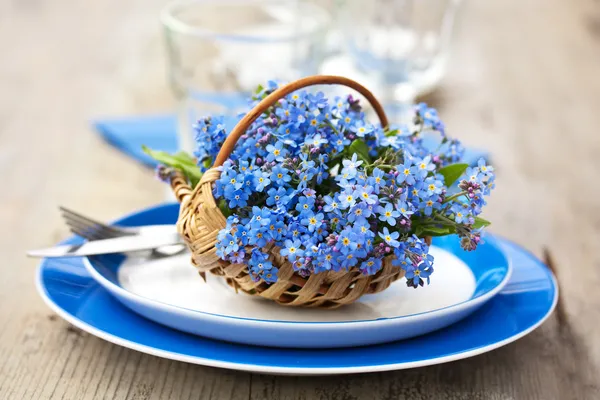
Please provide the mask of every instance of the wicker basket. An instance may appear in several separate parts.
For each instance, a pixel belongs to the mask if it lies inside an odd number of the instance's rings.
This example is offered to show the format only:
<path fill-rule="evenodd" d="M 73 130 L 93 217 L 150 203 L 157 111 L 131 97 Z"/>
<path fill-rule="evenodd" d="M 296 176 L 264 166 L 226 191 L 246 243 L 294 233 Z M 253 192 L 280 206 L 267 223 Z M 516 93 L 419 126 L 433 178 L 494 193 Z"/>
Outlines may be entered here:
<path fill-rule="evenodd" d="M 374 275 L 368 276 L 361 274 L 357 268 L 352 268 L 347 271 L 319 273 L 304 277 L 295 272 L 290 262 L 279 254 L 279 248 L 269 244 L 263 249 L 274 266 L 279 269 L 277 282 L 269 284 L 261 280 L 257 282 L 253 281 L 245 264 L 234 264 L 221 260 L 216 254 L 215 245 L 219 231 L 226 226 L 226 219 L 218 207 L 213 196 L 213 183 L 219 179 L 221 173 L 218 168 L 227 160 L 239 138 L 259 116 L 283 97 L 299 89 L 313 85 L 328 84 L 337 84 L 347 86 L 361 93 L 371 104 L 376 112 L 383 127 L 387 127 L 388 122 L 382 107 L 370 91 L 353 80 L 336 76 L 311 76 L 288 84 L 277 89 L 262 100 L 259 104 L 240 120 L 230 133 L 217 156 L 213 167 L 204 174 L 199 184 L 192 190 L 185 178 L 179 174 L 172 175 L 171 185 L 176 196 L 181 205 L 177 227 L 192 253 L 192 262 L 204 279 L 207 272 L 224 277 L 229 285 L 248 294 L 270 299 L 282 305 L 329 308 L 335 308 L 355 301 L 364 294 L 380 292 L 387 288 L 390 284 L 404 275 L 403 270 L 390 264 L 394 256 L 387 256 L 383 261 L 381 270 Z"/>

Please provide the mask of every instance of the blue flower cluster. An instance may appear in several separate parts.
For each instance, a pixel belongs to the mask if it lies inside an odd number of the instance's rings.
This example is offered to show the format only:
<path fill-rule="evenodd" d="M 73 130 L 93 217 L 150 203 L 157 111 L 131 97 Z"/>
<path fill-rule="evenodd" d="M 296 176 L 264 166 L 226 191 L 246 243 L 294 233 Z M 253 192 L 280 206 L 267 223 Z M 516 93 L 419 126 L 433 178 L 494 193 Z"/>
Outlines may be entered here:
<path fill-rule="evenodd" d="M 228 217 L 226 227 L 218 234 L 217 255 L 228 262 L 247 264 L 252 279 L 277 282 L 278 272 L 266 250 L 275 246 L 299 274 L 304 275 L 355 268 L 365 275 L 375 275 L 381 270 L 384 257 L 392 256 L 392 265 L 404 270 L 408 286 L 417 287 L 429 282 L 434 260 L 423 237 L 457 233 L 464 248 L 472 251 L 480 241 L 479 214 L 494 183 L 493 168 L 481 160 L 477 167 L 469 168 L 453 194 L 448 195 L 448 185 L 441 169 L 459 160 L 463 150 L 458 141 L 448 139 L 435 110 L 421 103 L 416 107 L 413 125 L 391 130 L 369 123 L 358 101 L 352 97 L 338 98 L 331 105 L 322 93 L 299 92 L 289 95 L 257 120 L 240 140 L 215 185 L 213 194 Z M 222 119 L 213 117 L 199 121 L 196 127 L 198 148 L 195 154 L 201 167 L 210 165 L 226 136 Z M 422 135 L 429 130 L 441 133 L 442 141 L 436 153 L 429 150 L 422 144 Z M 278 85 L 271 83 L 254 97 L 255 103 L 274 90 Z"/>

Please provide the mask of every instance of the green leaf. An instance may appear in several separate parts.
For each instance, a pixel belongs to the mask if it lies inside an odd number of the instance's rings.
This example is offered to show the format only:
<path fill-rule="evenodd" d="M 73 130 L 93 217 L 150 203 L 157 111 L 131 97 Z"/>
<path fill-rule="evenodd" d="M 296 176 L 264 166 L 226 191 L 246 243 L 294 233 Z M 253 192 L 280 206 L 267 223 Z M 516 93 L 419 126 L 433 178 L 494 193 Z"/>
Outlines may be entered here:
<path fill-rule="evenodd" d="M 357 157 L 366 163 L 371 164 L 371 158 L 369 155 L 369 148 L 367 144 L 363 141 L 359 139 L 355 139 L 350 145 L 347 150 L 350 155 L 357 154 Z"/>
<path fill-rule="evenodd" d="M 197 166 L 193 157 L 187 153 L 183 152 L 179 152 L 173 155 L 163 151 L 158 151 L 152 150 L 145 146 L 142 146 L 144 152 L 157 161 L 162 164 L 179 170 L 186 176 L 192 186 L 195 188 L 203 174 Z"/>
<path fill-rule="evenodd" d="M 449 235 L 455 233 L 455 229 L 453 227 L 447 226 L 442 227 L 426 226 L 427 227 L 423 227 L 422 235 L 425 236 L 444 236 Z"/>
<path fill-rule="evenodd" d="M 480 217 L 475 217 L 475 223 L 473 224 L 473 228 L 476 229 L 477 229 L 488 226 L 492 223 Z"/>
<path fill-rule="evenodd" d="M 182 151 L 181 151 L 172 156 L 174 157 L 173 158 L 177 159 L 184 163 L 192 165 L 196 165 L 196 161 L 195 160 L 191 155 L 186 152 Z"/>
<path fill-rule="evenodd" d="M 456 182 L 469 166 L 468 164 L 460 163 L 458 164 L 454 164 L 441 168 L 438 172 L 444 176 L 444 182 L 447 187 L 451 186 Z"/>
<path fill-rule="evenodd" d="M 423 226 L 419 225 L 415 226 L 417 227 L 413 227 L 413 231 L 414 235 L 419 236 L 417 237 L 422 237 L 423 231 Z"/>
<path fill-rule="evenodd" d="M 399 132 L 398 129 L 393 129 L 395 130 L 386 130 L 384 131 L 384 135 L 385 137 L 389 137 L 396 136 L 398 133 Z"/>

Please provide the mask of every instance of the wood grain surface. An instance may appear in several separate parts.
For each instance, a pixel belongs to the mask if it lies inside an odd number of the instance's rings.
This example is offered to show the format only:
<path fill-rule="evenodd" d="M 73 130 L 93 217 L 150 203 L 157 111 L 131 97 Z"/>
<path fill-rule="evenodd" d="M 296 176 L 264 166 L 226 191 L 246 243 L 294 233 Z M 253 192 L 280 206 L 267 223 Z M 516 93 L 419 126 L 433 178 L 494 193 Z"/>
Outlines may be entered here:
<path fill-rule="evenodd" d="M 497 188 L 486 212 L 496 233 L 509 237 L 541 257 L 545 248 L 552 255 L 561 286 L 560 309 L 538 329 L 518 342 L 470 359 L 432 367 L 395 372 L 335 377 L 276 377 L 221 370 L 165 360 L 113 345 L 70 326 L 52 313 L 36 294 L 33 281 L 36 261 L 24 258 L 24 250 L 53 243 L 69 234 L 60 222 L 56 205 L 63 204 L 108 220 L 127 212 L 163 201 L 165 190 L 152 173 L 118 153 L 91 132 L 90 118 L 164 111 L 174 107 L 165 80 L 162 46 L 156 16 L 162 0 L 112 0 L 78 1 L 8 0 L 0 2 L 0 168 L 4 190 L 0 190 L 0 399 L 370 399 L 600 399 L 600 187 L 600 2 L 589 0 L 514 0 L 467 2 L 461 14 L 451 68 L 441 88 L 428 99 L 439 108 L 451 134 L 460 137 L 469 145 L 492 149 L 498 173 Z"/>

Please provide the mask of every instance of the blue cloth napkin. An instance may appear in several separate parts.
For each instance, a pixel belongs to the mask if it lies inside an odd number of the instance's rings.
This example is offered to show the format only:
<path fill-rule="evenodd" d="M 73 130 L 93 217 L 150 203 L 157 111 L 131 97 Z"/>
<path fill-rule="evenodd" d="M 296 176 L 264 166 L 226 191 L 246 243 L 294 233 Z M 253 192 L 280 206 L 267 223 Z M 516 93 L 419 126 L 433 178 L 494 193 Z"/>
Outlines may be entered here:
<path fill-rule="evenodd" d="M 142 144 L 159 151 L 174 152 L 178 151 L 177 138 L 177 121 L 175 115 L 154 115 L 152 116 L 139 116 L 99 120 L 93 122 L 93 126 L 101 134 L 104 139 L 116 148 L 132 158 L 150 167 L 155 167 L 157 163 L 142 151 Z M 477 149 L 467 148 L 462 161 L 471 164 L 475 164 L 481 158 L 489 159 L 487 152 Z"/>

